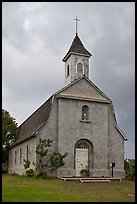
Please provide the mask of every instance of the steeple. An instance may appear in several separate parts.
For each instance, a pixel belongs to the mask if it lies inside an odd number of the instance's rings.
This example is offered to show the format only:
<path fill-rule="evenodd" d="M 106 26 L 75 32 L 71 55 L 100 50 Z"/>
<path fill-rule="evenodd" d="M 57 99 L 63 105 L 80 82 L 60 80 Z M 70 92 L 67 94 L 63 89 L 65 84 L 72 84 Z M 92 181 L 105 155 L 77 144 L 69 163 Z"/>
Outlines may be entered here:
<path fill-rule="evenodd" d="M 66 61 L 71 54 L 78 54 L 83 55 L 88 57 L 92 56 L 85 48 L 82 43 L 79 37 L 78 36 L 77 32 L 76 35 L 72 43 L 72 45 L 71 45 L 69 50 L 65 56 L 62 61 L 65 62 L 66 62 Z"/>
<path fill-rule="evenodd" d="M 93 55 L 89 52 L 88 52 L 82 43 L 79 37 L 77 31 L 77 27 L 76 30 L 76 35 L 72 42 L 72 43 L 67 53 L 64 57 L 62 61 L 65 62 L 65 85 L 69 84 L 70 83 L 82 75 L 85 75 L 88 79 L 89 75 L 89 58 Z"/>

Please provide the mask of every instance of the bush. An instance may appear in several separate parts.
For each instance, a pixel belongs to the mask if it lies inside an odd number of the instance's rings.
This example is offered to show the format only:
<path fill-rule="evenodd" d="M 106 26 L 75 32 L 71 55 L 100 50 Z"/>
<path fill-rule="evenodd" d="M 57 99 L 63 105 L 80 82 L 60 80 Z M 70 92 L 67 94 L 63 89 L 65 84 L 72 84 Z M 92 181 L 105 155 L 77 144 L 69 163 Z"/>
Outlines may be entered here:
<path fill-rule="evenodd" d="M 85 177 L 89 177 L 90 174 L 89 169 L 85 168 L 87 169 L 82 169 L 80 172 L 81 176 Z"/>
<path fill-rule="evenodd" d="M 25 172 L 27 176 L 32 177 L 34 176 L 34 170 L 32 169 L 27 169 Z"/>
<path fill-rule="evenodd" d="M 46 179 L 48 176 L 48 172 L 46 171 L 42 171 L 40 172 L 35 176 L 37 177 L 41 177 L 39 178 Z"/>
<path fill-rule="evenodd" d="M 24 158 L 24 168 L 26 169 L 30 167 L 30 160 L 27 159 L 26 161 Z"/>

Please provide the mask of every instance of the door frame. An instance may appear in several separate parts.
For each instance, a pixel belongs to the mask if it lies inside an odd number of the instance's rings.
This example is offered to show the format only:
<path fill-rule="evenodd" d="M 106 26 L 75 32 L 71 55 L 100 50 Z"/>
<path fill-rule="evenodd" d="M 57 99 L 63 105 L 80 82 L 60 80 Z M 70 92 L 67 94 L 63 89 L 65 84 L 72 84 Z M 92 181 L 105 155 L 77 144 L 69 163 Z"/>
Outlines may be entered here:
<path fill-rule="evenodd" d="M 92 142 L 91 142 L 87 139 L 81 138 L 83 139 L 79 139 L 75 144 L 74 149 L 74 168 L 76 171 L 76 150 L 77 146 L 81 143 L 85 143 L 88 147 L 88 169 L 91 170 L 94 168 L 94 151 Z"/>

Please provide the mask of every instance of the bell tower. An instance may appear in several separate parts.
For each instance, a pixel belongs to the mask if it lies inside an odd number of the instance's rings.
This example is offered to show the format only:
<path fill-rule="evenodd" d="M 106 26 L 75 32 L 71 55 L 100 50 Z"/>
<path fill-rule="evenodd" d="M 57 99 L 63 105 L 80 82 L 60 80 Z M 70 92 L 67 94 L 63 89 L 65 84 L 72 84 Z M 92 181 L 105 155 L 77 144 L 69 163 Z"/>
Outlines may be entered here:
<path fill-rule="evenodd" d="M 76 20 L 76 35 L 71 45 L 69 50 L 65 56 L 62 61 L 65 62 L 65 85 L 69 84 L 70 83 L 79 77 L 83 75 L 85 75 L 88 79 L 89 75 L 89 59 L 92 55 L 86 50 L 81 41 L 79 37 L 78 38 L 77 27 L 77 20 L 78 22 L 77 16 L 75 20 Z"/>

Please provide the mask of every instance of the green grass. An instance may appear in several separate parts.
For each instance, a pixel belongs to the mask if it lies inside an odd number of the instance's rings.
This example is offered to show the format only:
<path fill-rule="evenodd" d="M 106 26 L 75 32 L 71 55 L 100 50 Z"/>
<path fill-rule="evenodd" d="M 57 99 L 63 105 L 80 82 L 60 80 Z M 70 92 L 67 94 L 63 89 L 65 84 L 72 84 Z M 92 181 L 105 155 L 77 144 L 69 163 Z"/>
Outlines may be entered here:
<path fill-rule="evenodd" d="M 109 183 L 82 183 L 78 181 L 64 181 L 60 179 L 54 178 L 46 179 L 26 177 L 22 176 L 14 175 L 3 174 L 2 179 L 2 202 L 68 202 L 78 202 L 76 201 L 83 202 L 121 202 L 135 202 L 135 182 L 132 181 L 122 180 L 122 182 L 116 181 L 112 181 Z"/>

